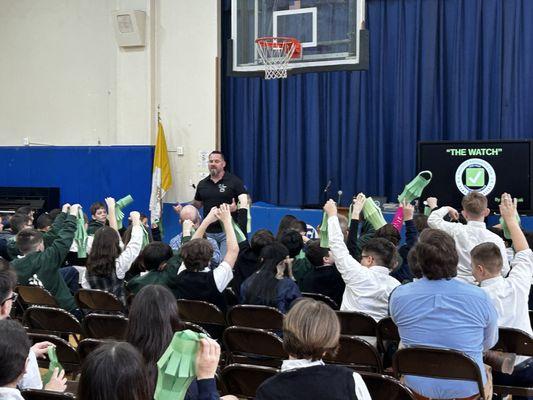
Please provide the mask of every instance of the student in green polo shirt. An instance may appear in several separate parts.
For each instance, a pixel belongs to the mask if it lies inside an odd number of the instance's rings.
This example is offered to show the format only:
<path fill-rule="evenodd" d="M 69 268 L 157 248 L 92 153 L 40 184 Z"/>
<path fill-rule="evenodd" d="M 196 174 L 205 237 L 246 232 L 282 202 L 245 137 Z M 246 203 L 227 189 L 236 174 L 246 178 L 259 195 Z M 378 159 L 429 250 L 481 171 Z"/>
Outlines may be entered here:
<path fill-rule="evenodd" d="M 17 273 L 19 284 L 27 285 L 28 284 L 38 282 L 54 296 L 60 307 L 70 312 L 76 311 L 77 307 L 73 297 L 69 289 L 59 271 L 62 264 L 70 249 L 74 236 L 78 211 L 82 207 L 78 204 L 69 207 L 69 215 L 65 217 L 61 230 L 57 233 L 57 237 L 49 247 L 45 249 L 42 233 L 34 229 L 25 229 L 18 233 L 16 241 L 18 247 L 22 255 L 10 263 Z M 64 205 L 63 210 L 68 209 L 68 205 Z"/>
<path fill-rule="evenodd" d="M 131 292 L 135 294 L 145 286 L 152 284 L 158 284 L 172 288 L 177 278 L 178 267 L 180 263 L 178 255 L 174 255 L 172 248 L 167 244 L 156 241 L 148 244 L 141 252 L 137 259 L 142 267 L 148 272 L 134 278 L 129 281 L 126 288 Z"/>

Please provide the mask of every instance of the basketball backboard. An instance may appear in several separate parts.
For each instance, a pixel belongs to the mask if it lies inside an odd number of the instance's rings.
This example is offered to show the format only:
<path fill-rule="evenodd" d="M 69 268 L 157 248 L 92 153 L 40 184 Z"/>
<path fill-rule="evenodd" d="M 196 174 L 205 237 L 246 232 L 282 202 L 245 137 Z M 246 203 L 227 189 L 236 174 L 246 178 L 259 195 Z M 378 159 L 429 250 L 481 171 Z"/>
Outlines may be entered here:
<path fill-rule="evenodd" d="M 302 51 L 301 57 L 291 59 L 288 66 L 289 74 L 295 73 L 334 70 L 351 70 L 368 69 L 368 32 L 365 28 L 365 0 L 232 0 L 232 33 L 229 45 L 228 59 L 230 64 L 228 70 L 233 75 L 262 75 L 264 67 L 255 45 L 256 39 L 263 37 L 288 37 L 295 38 L 301 43 Z"/>

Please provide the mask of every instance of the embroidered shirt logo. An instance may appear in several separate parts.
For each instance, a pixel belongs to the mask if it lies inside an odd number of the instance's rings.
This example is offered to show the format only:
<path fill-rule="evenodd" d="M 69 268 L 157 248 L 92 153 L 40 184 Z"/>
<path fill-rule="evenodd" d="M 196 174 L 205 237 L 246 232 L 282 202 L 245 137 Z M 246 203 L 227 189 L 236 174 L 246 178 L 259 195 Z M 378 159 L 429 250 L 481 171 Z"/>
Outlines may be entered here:
<path fill-rule="evenodd" d="M 219 190 L 220 193 L 226 192 L 225 191 L 227 187 L 225 184 L 218 184 Z"/>

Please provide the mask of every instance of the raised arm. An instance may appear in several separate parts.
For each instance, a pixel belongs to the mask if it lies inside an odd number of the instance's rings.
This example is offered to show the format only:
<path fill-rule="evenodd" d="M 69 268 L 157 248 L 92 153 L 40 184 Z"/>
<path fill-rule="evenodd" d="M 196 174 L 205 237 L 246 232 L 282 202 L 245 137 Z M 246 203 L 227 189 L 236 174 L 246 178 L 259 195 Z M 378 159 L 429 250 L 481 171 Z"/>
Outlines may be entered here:
<path fill-rule="evenodd" d="M 124 278 L 126 273 L 130 268 L 134 260 L 136 259 L 140 252 L 142 247 L 143 237 L 142 223 L 140 219 L 140 213 L 136 211 L 129 212 L 132 226 L 131 238 L 124 250 L 116 260 L 116 272 L 117 278 L 122 279 Z"/>
<path fill-rule="evenodd" d="M 217 216 L 218 210 L 216 207 L 213 207 L 197 229 L 194 234 L 191 240 L 204 237 L 207 227 L 217 220 Z"/>
<path fill-rule="evenodd" d="M 366 277 L 369 272 L 368 268 L 364 267 L 354 258 L 350 255 L 345 243 L 338 219 L 336 203 L 332 200 L 330 200 L 324 205 L 324 210 L 328 217 L 328 233 L 329 245 L 335 261 L 335 265 L 340 273 L 346 285 L 357 284 Z"/>
<path fill-rule="evenodd" d="M 444 206 L 432 212 L 428 218 L 428 224 L 430 228 L 443 230 L 453 236 L 461 230 L 463 226 L 460 224 L 449 222 L 444 220 L 444 217 L 449 214 L 452 220 L 459 220 L 459 215 L 458 211 L 453 208 L 448 206 Z M 430 206 L 436 205 L 436 198 L 429 198 L 426 200 Z"/>
<path fill-rule="evenodd" d="M 350 254 L 355 258 L 357 253 L 358 230 L 359 224 L 360 216 L 366 197 L 363 193 L 359 193 L 353 201 L 353 205 L 352 210 L 351 219 L 349 222 L 349 231 L 347 241 L 347 246 Z"/>
<path fill-rule="evenodd" d="M 231 213 L 230 212 L 230 206 L 226 204 L 221 204 L 220 209 L 219 218 L 222 223 L 226 237 L 227 252 L 224 258 L 224 262 L 228 263 L 232 267 L 233 267 L 238 256 L 239 248 L 233 226 Z"/>
<path fill-rule="evenodd" d="M 118 227 L 116 219 L 115 200 L 113 197 L 108 197 L 104 199 L 108 209 L 108 216 L 109 226 L 118 232 Z"/>

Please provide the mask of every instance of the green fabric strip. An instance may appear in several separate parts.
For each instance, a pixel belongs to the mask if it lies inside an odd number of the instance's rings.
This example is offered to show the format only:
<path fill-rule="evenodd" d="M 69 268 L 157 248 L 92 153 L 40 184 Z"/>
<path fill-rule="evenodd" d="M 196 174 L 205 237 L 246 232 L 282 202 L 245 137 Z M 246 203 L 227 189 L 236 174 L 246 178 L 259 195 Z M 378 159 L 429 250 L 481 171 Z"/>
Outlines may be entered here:
<path fill-rule="evenodd" d="M 367 197 L 367 198 L 363 206 L 363 213 L 365 220 L 369 222 L 375 230 L 376 230 L 387 224 L 378 206 L 377 206 L 371 197 Z"/>
<path fill-rule="evenodd" d="M 115 213 L 117 224 L 118 229 L 122 229 L 123 225 L 124 214 L 123 209 L 130 205 L 134 200 L 131 195 L 128 195 L 124 197 L 115 202 Z"/>
<path fill-rule="evenodd" d="M 158 374 L 154 398 L 156 400 L 183 400 L 189 387 L 195 376 L 195 361 L 199 346 L 199 340 L 208 336 L 188 330 L 183 330 L 175 333 L 170 344 L 162 356 L 157 362 Z"/>
<path fill-rule="evenodd" d="M 505 238 L 507 239 L 511 239 L 511 235 L 509 230 L 503 217 L 500 217 L 499 222 L 501 225 L 504 235 Z M 519 215 L 517 214 L 519 213 L 515 213 L 515 218 L 517 221 L 519 226 L 520 226 L 521 220 Z"/>
<path fill-rule="evenodd" d="M 420 197 L 424 188 L 429 184 L 432 178 L 432 172 L 427 170 L 421 172 L 410 182 L 406 185 L 402 193 L 398 197 L 399 204 L 406 200 L 407 203 L 411 203 L 414 200 Z"/>
<path fill-rule="evenodd" d="M 232 224 L 236 237 L 238 243 L 244 242 L 247 238 L 238 225 L 234 220 L 232 220 Z"/>
<path fill-rule="evenodd" d="M 82 210 L 80 209 L 78 212 L 76 223 L 76 229 L 74 237 L 75 242 L 77 246 L 77 254 L 79 258 L 87 258 L 87 242 L 88 236 L 87 232 L 85 228 L 85 222 Z"/>
<path fill-rule="evenodd" d="M 141 224 L 141 226 L 143 233 L 141 250 L 145 248 L 149 243 L 150 241 L 148 232 L 144 224 Z"/>
<path fill-rule="evenodd" d="M 63 368 L 59 362 L 58 359 L 56 352 L 56 347 L 54 346 L 50 346 L 47 351 L 49 360 L 50 360 L 48 371 L 45 374 L 42 379 L 43 383 L 43 387 L 44 386 L 49 383 L 52 377 L 55 368 L 59 368 L 59 372 L 63 370 Z"/>
<path fill-rule="evenodd" d="M 328 226 L 328 217 L 326 213 L 324 211 L 323 215 L 322 222 L 320 226 L 320 231 L 319 235 L 320 239 L 320 247 L 325 248 L 329 248 Z"/>
<path fill-rule="evenodd" d="M 426 205 L 424 208 L 424 214 L 425 216 L 429 216 L 431 213 L 431 209 L 430 207 Z"/>

